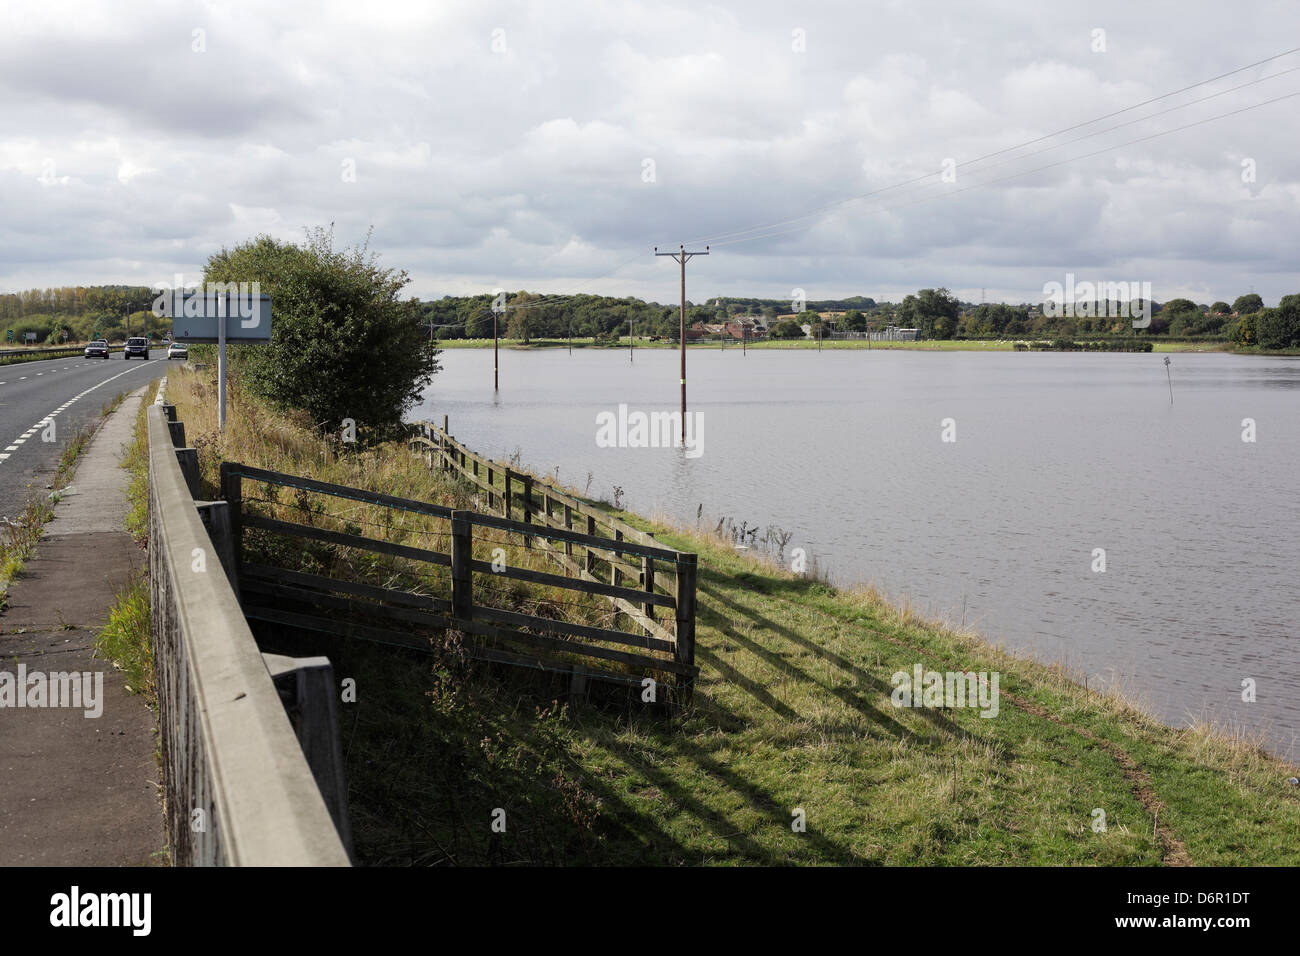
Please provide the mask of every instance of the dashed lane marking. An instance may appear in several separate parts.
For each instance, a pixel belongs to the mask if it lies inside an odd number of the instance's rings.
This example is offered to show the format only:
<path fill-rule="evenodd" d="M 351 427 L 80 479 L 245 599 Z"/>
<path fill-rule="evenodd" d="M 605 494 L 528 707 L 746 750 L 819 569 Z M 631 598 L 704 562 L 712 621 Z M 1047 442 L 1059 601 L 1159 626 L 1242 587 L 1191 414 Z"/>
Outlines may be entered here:
<path fill-rule="evenodd" d="M 0 453 L 0 463 L 4 461 L 36 432 L 47 425 L 52 424 L 55 416 L 63 412 L 80 399 L 91 392 L 131 372 L 139 370 L 139 366 L 133 366 L 94 385 L 82 391 L 55 409 L 25 432 L 18 438 L 14 439 L 12 445 L 6 447 L 5 452 Z"/>

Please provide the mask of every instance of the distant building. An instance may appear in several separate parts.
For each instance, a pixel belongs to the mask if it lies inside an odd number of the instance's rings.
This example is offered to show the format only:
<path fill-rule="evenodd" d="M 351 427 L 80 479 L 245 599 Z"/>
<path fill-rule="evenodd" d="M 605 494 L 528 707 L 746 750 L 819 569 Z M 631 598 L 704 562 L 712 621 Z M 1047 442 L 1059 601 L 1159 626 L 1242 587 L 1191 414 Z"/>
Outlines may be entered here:
<path fill-rule="evenodd" d="M 915 341 L 918 337 L 918 328 L 902 328 L 890 325 L 882 331 L 869 333 L 869 340 L 874 341 Z"/>

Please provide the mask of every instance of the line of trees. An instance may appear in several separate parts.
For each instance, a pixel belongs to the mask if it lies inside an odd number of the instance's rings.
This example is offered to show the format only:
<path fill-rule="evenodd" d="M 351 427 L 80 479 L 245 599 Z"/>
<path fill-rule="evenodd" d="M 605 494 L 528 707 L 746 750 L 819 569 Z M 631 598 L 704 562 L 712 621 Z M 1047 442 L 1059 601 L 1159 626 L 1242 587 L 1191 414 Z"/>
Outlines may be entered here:
<path fill-rule="evenodd" d="M 0 327 L 5 331 L 1 347 L 9 342 L 22 343 L 28 333 L 35 333 L 38 343 L 55 345 L 65 341 L 76 344 L 100 336 L 112 342 L 123 341 L 129 335 L 148 334 L 157 339 L 170 330 L 171 320 L 154 317 L 150 311 L 156 292 L 147 287 L 120 285 L 101 286 L 71 286 L 0 294 Z"/>
<path fill-rule="evenodd" d="M 740 316 L 763 316 L 773 338 L 802 338 L 805 324 L 816 334 L 878 331 L 890 326 L 918 329 L 919 338 L 1022 338 L 1059 339 L 1134 334 L 1126 302 L 1092 303 L 1087 315 L 1050 316 L 1038 304 L 964 303 L 945 288 L 922 289 L 896 304 L 860 296 L 834 300 L 809 300 L 798 312 L 790 299 L 715 297 L 702 304 L 687 303 L 687 323 L 722 323 Z M 516 291 L 508 295 L 505 315 L 498 325 L 500 336 L 519 340 L 585 338 L 613 340 L 627 334 L 630 319 L 638 335 L 676 340 L 679 324 L 679 306 L 626 298 L 591 295 L 558 296 Z M 1258 294 L 1248 293 L 1229 304 L 1221 300 L 1207 306 L 1182 298 L 1151 305 L 1151 322 L 1142 335 L 1224 340 L 1246 345 L 1256 344 L 1258 317 L 1268 312 Z M 423 327 L 441 338 L 490 338 L 493 333 L 493 295 L 483 294 L 417 303 Z M 1269 341 L 1280 341 L 1284 333 L 1273 332 L 1272 317 L 1264 320 Z M 1134 303 L 1135 315 L 1143 303 Z"/>
<path fill-rule="evenodd" d="M 812 326 L 812 335 L 878 331 L 891 325 L 918 329 L 920 338 L 1021 338 L 1057 339 L 1134 334 L 1130 318 L 1119 303 L 1093 303 L 1088 315 L 1048 316 L 1036 304 L 963 303 L 945 288 L 922 289 L 896 304 L 863 296 L 807 302 L 797 314 L 791 300 L 725 296 L 687 305 L 687 323 L 722 323 L 740 316 L 764 316 L 774 338 L 802 339 L 804 325 Z M 71 286 L 0 294 L 0 326 L 19 343 L 32 331 L 39 343 L 80 342 L 99 336 L 114 342 L 143 333 L 159 339 L 170 329 L 170 320 L 153 316 L 149 309 L 156 292 L 146 286 Z M 627 334 L 630 322 L 639 336 L 676 340 L 679 323 L 679 307 L 635 298 L 592 295 L 555 296 L 521 291 L 508 294 L 505 315 L 497 323 L 501 337 L 521 340 L 578 338 L 612 342 Z M 1267 308 L 1258 293 L 1247 293 L 1228 303 L 1198 304 L 1184 297 L 1152 305 L 1151 324 L 1141 335 L 1210 339 L 1269 349 L 1297 348 L 1292 331 L 1295 296 L 1285 296 L 1276 308 Z M 410 301 L 426 337 L 483 339 L 493 336 L 493 295 L 485 294 Z"/>

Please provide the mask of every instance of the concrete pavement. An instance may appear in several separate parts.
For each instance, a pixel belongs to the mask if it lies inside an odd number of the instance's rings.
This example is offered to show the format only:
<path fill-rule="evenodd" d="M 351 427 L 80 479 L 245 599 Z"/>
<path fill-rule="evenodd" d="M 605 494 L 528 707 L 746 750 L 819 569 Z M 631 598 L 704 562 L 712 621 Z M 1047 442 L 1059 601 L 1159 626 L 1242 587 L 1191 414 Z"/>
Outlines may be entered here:
<path fill-rule="evenodd" d="M 23 576 L 10 585 L 8 610 L 0 614 L 0 865 L 118 866 L 155 864 L 165 843 L 154 715 L 139 696 L 127 693 L 123 674 L 94 653 L 93 641 L 116 595 L 148 558 L 124 530 L 127 474 L 117 463 L 129 439 L 143 391 L 138 389 L 108 418 L 82 456 L 70 486 Z M 25 692 L 25 702 L 41 701 L 43 706 L 15 706 Z M 80 675 L 61 684 L 50 674 Z M 79 684 L 79 699 L 69 689 Z"/>

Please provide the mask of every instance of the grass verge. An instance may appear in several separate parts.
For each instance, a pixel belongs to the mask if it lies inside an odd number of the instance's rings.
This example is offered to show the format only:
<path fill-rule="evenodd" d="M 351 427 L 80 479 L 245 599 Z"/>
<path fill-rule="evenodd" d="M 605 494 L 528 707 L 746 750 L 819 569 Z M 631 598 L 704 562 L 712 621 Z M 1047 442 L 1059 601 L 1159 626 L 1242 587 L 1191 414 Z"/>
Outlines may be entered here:
<path fill-rule="evenodd" d="M 109 612 L 107 622 L 95 639 L 95 649 L 125 673 L 128 692 L 142 695 L 151 708 L 157 709 L 156 687 L 151 644 L 150 593 L 147 567 L 141 569 L 115 598 Z M 123 456 L 121 466 L 129 472 L 127 529 L 139 545 L 144 546 L 148 535 L 148 447 L 146 411 L 156 395 L 160 380 L 154 380 L 147 386 L 134 423 L 132 439 Z M 114 407 L 125 397 L 119 396 Z"/>
<path fill-rule="evenodd" d="M 452 634 L 428 657 L 320 635 L 286 650 L 330 656 L 338 679 L 356 680 L 356 701 L 342 704 L 342 732 L 357 854 L 361 862 L 384 864 L 594 864 L 1300 865 L 1300 791 L 1285 781 L 1297 771 L 1251 742 L 1226 738 L 1203 727 L 1170 729 L 1119 697 L 1085 689 L 1061 669 L 1010 655 L 974 634 L 923 618 L 866 590 L 841 590 L 765 563 L 708 534 L 622 514 L 669 545 L 700 554 L 697 661 L 703 667 L 692 708 L 671 717 L 643 706 L 637 691 L 604 690 L 571 700 L 567 684 L 466 661 Z M 181 374 L 168 387 L 199 452 L 206 482 L 225 454 L 255 465 L 462 507 L 468 493 L 392 445 L 346 460 L 306 425 L 233 389 L 228 431 L 219 437 L 210 423 L 210 379 Z M 924 670 L 998 673 L 1001 706 L 987 718 L 975 707 L 895 707 L 893 674 Z M 497 811 L 505 812 L 506 832 L 492 832 Z"/>

